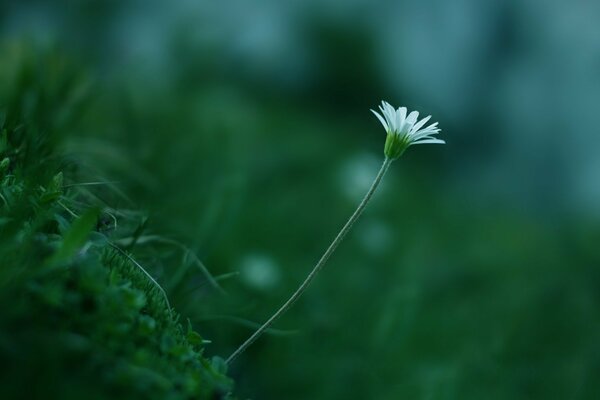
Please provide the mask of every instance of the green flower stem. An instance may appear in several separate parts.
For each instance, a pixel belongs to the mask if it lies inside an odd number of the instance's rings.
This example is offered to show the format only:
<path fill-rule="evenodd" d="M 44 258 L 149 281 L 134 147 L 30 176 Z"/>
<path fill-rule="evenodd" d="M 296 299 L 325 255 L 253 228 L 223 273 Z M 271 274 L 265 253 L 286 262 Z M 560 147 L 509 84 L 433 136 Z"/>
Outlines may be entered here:
<path fill-rule="evenodd" d="M 226 362 L 228 365 L 232 362 L 253 343 L 276 321 L 293 305 L 304 292 L 325 264 L 360 216 L 382 180 L 393 160 L 386 157 L 380 169 L 371 186 L 355 211 L 329 246 L 316 265 L 303 282 L 293 294 L 267 321 L 230 355 Z"/>

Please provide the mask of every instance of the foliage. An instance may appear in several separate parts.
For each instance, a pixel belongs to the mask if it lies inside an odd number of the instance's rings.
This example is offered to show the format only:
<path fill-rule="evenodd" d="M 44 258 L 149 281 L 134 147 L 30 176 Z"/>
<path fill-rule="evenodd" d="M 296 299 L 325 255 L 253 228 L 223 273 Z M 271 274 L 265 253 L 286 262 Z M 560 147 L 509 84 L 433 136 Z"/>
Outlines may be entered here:
<path fill-rule="evenodd" d="M 66 154 L 63 144 L 74 129 L 86 103 L 86 76 L 55 52 L 49 52 L 43 57 L 29 51 L 27 47 L 14 46 L 6 49 L 10 62 L 2 63 L 0 70 L 1 101 L 0 106 L 0 261 L 0 390 L 2 398 L 58 398 L 62 399 L 141 398 L 147 399 L 228 398 L 233 384 L 223 373 L 219 359 L 213 364 L 203 355 L 206 342 L 170 305 L 166 293 L 130 253 L 134 244 L 126 251 L 116 245 L 115 241 L 140 233 L 144 218 L 113 209 L 97 197 L 102 190 L 89 190 L 73 181 L 80 167 L 75 155 Z"/>

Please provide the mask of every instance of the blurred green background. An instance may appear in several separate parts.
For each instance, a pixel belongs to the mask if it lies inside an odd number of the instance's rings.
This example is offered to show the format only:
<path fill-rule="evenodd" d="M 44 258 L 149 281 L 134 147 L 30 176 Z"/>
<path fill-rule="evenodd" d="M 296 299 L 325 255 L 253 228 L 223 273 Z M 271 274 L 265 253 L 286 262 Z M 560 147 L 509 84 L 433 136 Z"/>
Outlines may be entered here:
<path fill-rule="evenodd" d="M 80 66 L 85 72 L 88 101 L 65 149 L 84 160 L 90 179 L 114 181 L 129 199 L 113 207 L 136 207 L 150 214 L 144 235 L 174 240 L 194 250 L 226 293 L 216 290 L 199 270 L 189 271 L 181 284 L 167 285 L 175 272 L 155 268 L 154 275 L 168 288 L 172 303 L 211 343 L 206 352 L 226 357 L 291 294 L 316 261 L 365 193 L 381 162 L 385 132 L 370 112 L 382 99 L 417 110 L 439 122 L 448 145 L 413 147 L 395 164 L 360 222 L 298 304 L 230 368 L 239 399 L 594 399 L 600 397 L 600 178 L 599 135 L 600 73 L 600 3 L 548 1 L 407 0 L 402 2 L 336 1 L 77 1 L 53 2 L 20 0 L 0 3 L 1 67 L 17 66 L 20 58 L 44 53 Z M 169 247 L 148 241 L 144 261 L 181 256 Z M 53 67 L 40 62 L 41 71 Z"/>

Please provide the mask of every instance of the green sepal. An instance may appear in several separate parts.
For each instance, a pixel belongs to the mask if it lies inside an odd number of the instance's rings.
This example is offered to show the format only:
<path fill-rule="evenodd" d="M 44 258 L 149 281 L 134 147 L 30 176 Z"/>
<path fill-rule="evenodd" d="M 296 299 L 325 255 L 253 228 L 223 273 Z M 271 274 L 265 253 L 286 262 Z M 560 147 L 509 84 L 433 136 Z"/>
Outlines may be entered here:
<path fill-rule="evenodd" d="M 400 157 L 409 146 L 409 142 L 404 135 L 399 135 L 392 132 L 388 132 L 385 143 L 384 148 L 384 153 L 387 158 L 394 160 Z"/>

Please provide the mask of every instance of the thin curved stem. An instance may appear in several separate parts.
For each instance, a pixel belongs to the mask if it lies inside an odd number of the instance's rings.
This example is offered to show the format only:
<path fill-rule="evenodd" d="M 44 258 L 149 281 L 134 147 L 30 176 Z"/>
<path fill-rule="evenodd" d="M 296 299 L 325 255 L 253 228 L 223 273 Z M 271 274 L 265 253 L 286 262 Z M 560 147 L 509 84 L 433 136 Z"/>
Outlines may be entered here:
<path fill-rule="evenodd" d="M 392 162 L 392 159 L 386 158 L 381 167 L 371 186 L 355 211 L 343 227 L 309 274 L 304 281 L 287 301 L 262 325 L 241 345 L 229 357 L 226 361 L 227 365 L 232 362 L 253 343 L 277 320 L 292 306 L 303 293 L 326 263 L 330 257 L 358 219 L 376 190 Z"/>

